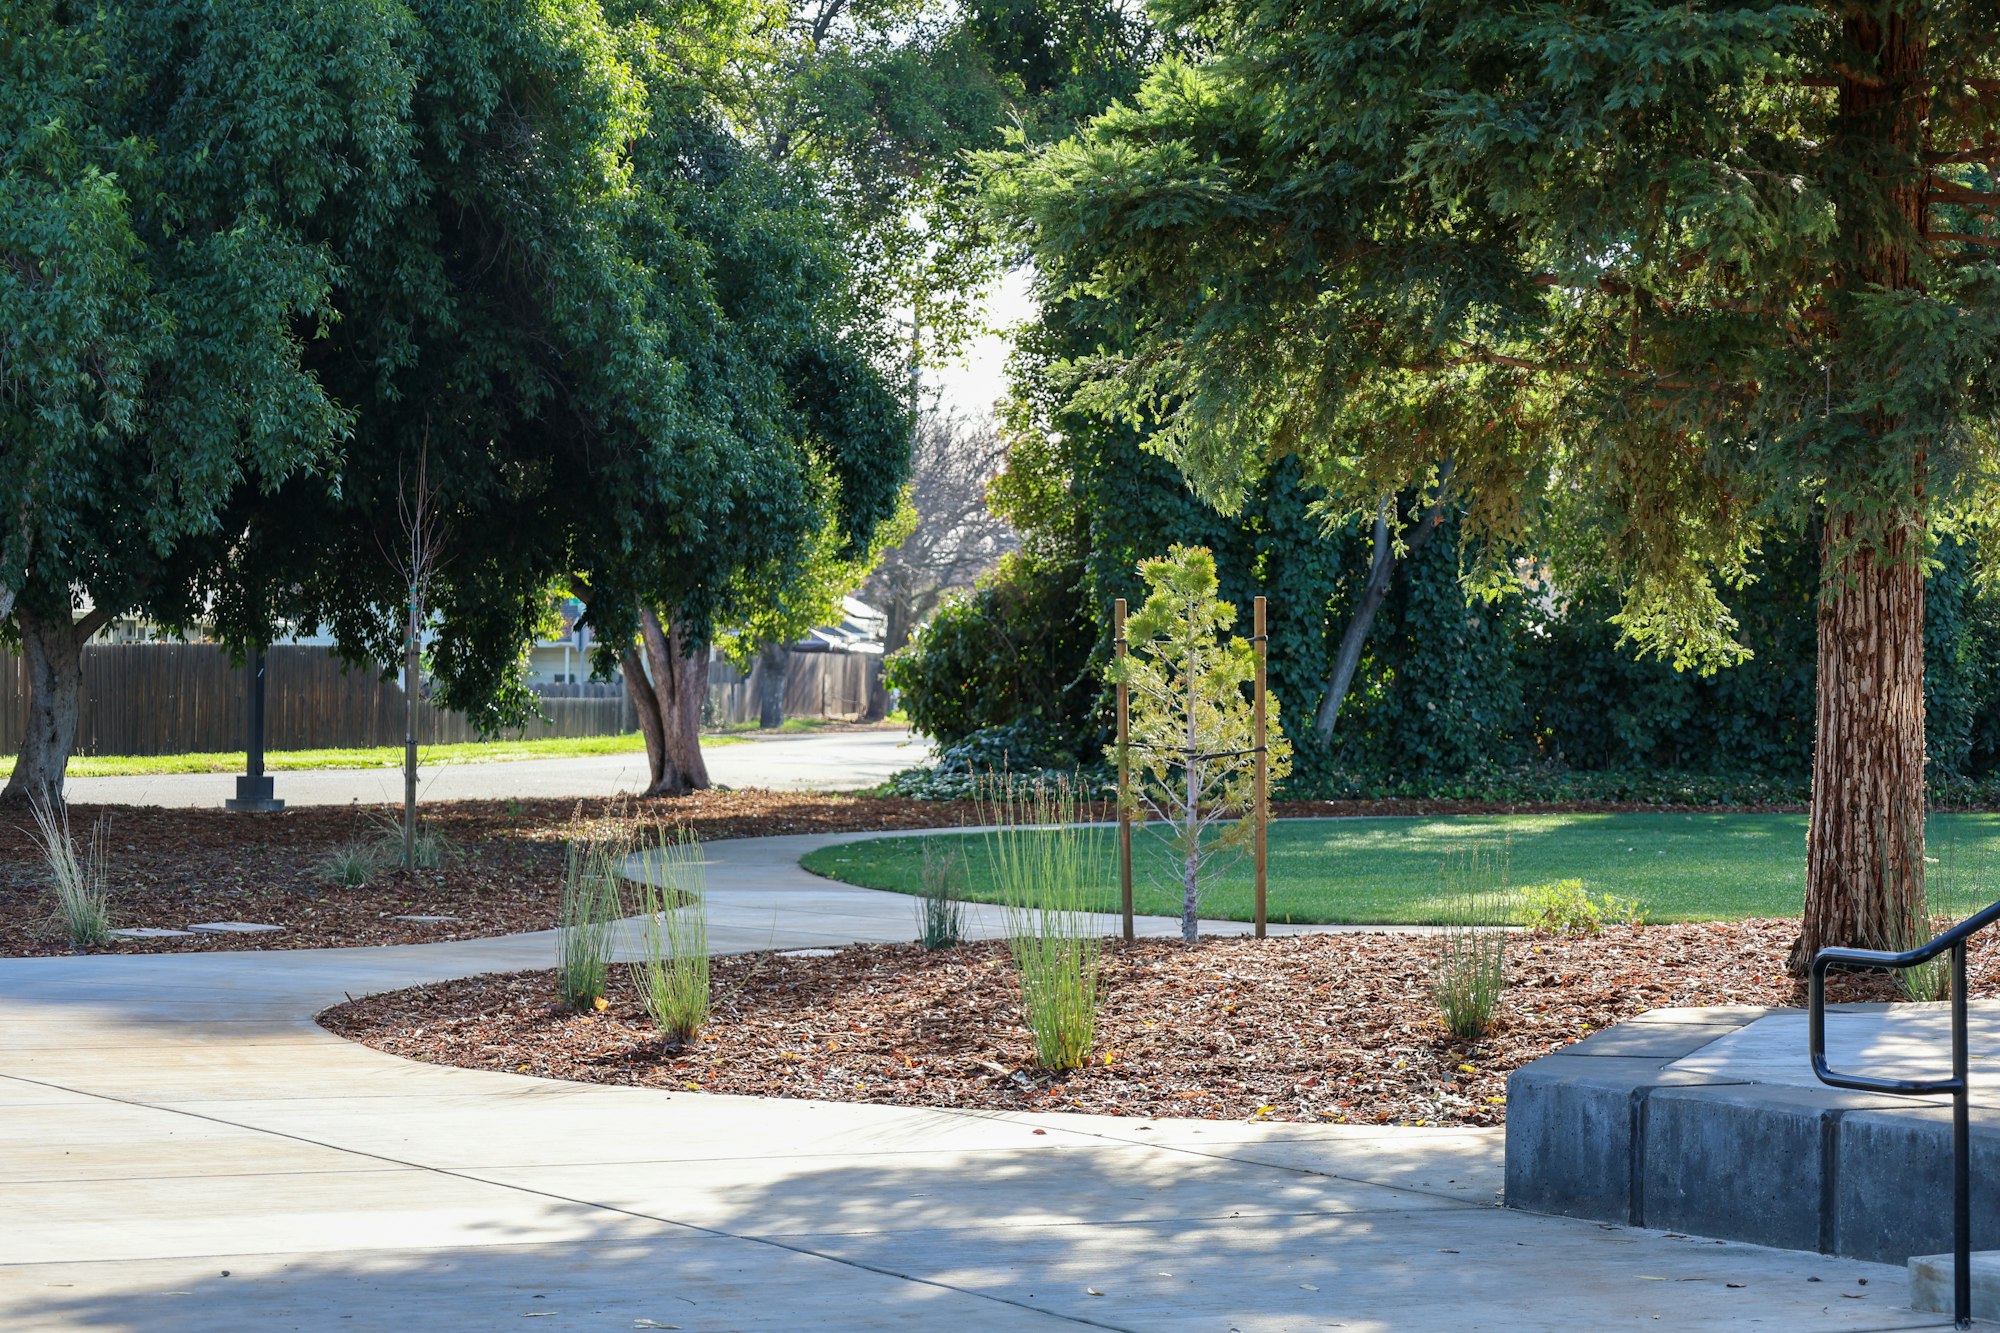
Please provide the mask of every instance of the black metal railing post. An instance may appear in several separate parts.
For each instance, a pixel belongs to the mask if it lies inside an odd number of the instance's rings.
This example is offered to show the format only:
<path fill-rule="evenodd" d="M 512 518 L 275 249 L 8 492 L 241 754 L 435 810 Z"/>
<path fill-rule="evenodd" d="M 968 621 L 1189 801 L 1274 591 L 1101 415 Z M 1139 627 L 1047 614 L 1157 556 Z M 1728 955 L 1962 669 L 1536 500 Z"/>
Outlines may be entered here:
<path fill-rule="evenodd" d="M 1962 938 L 1953 944 L 1951 952 L 1952 1014 L 1954 1224 L 1954 1319 L 1956 1328 L 1971 1328 L 1971 1300 L 1970 1245 L 1971 1215 L 1969 1168 L 1969 1069 L 1966 956 L 1966 942 Z"/>
<path fill-rule="evenodd" d="M 1966 940 L 2000 918 L 2000 902 L 1996 902 L 1917 948 L 1898 953 L 1847 948 L 1828 948 L 1817 952 L 1810 967 L 1808 992 L 1809 1052 L 1814 1075 L 1827 1086 L 1901 1096 L 1952 1096 L 1954 1323 L 1958 1329 L 1971 1329 L 1970 1073 L 1968 1043 Z M 1826 1060 L 1824 983 L 1827 970 L 1836 965 L 1896 970 L 1926 964 L 1949 950 L 1951 957 L 1951 1077 L 1943 1079 L 1901 1079 L 1837 1073 Z"/>

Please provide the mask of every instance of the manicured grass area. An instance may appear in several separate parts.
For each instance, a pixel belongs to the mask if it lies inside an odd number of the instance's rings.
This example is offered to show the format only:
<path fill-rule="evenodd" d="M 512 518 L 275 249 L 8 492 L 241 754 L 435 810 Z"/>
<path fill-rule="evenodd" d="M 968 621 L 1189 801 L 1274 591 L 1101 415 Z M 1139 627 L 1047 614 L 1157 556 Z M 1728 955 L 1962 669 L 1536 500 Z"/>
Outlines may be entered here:
<path fill-rule="evenodd" d="M 637 732 L 628 735 L 461 743 L 419 747 L 420 762 L 423 766 L 643 752 L 644 738 Z M 70 777 L 129 776 L 242 772 L 246 761 L 242 751 L 153 756 L 79 756 L 72 759 L 67 770 Z M 401 746 L 267 752 L 266 768 L 281 771 L 386 767 L 399 768 L 404 760 Z M 704 746 L 745 743 L 749 738 L 734 736 L 704 736 Z M 12 772 L 14 757 L 0 758 L 0 777 Z"/>
<path fill-rule="evenodd" d="M 1456 854 L 1477 846 L 1504 852 L 1509 884 L 1516 887 L 1567 878 L 1581 878 L 1592 891 L 1639 899 L 1648 921 L 1665 922 L 1797 915 L 1804 895 L 1804 815 L 1559 814 L 1275 821 L 1270 830 L 1268 910 L 1272 922 L 1419 923 L 1436 918 L 1445 888 L 1440 868 Z M 1960 913 L 2000 897 L 2000 814 L 1934 815 L 1930 824 L 1933 895 L 1939 912 Z M 920 890 L 924 839 L 901 837 L 825 848 L 804 858 L 806 869 L 851 883 L 911 894 Z M 1151 830 L 1135 835 L 1135 906 L 1140 913 L 1178 915 L 1178 903 L 1164 846 Z M 1243 856 L 1211 891 L 1203 906 L 1205 915 L 1242 920 L 1252 916 L 1251 866 Z M 966 898 L 994 900 L 983 834 L 936 839 L 960 845 L 967 860 Z M 1115 884 L 1100 896 L 1104 910 L 1116 910 Z"/>

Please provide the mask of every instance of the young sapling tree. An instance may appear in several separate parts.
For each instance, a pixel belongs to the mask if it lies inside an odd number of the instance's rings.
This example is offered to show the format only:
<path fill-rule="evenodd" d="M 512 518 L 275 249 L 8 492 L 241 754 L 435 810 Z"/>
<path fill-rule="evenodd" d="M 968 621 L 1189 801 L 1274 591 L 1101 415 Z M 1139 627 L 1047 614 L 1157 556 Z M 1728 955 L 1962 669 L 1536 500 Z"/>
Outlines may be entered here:
<path fill-rule="evenodd" d="M 1256 661 L 1251 643 L 1227 633 L 1237 619 L 1234 606 L 1219 599 L 1214 555 L 1207 548 L 1174 546 L 1165 558 L 1144 561 L 1138 569 L 1149 590 L 1145 604 L 1127 621 L 1128 654 L 1113 664 L 1110 678 L 1129 687 L 1131 704 L 1127 762 L 1136 778 L 1123 795 L 1133 819 L 1164 825 L 1178 876 L 1184 941 L 1197 943 L 1199 902 L 1229 853 L 1249 844 L 1255 825 L 1243 816 L 1255 813 L 1255 714 L 1248 690 L 1255 681 Z M 1291 750 L 1279 724 L 1278 700 L 1268 697 L 1268 775 L 1276 780 L 1290 773 Z"/>

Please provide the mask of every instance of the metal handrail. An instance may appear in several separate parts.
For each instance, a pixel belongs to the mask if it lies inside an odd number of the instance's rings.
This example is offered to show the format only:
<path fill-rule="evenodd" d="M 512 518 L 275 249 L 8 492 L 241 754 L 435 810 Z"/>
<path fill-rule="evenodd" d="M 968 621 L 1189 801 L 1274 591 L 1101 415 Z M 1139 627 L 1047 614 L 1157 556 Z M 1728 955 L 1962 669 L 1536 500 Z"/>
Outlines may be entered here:
<path fill-rule="evenodd" d="M 1951 1095 L 1953 1111 L 1954 1259 L 1954 1327 L 1971 1329 L 1969 1133 L 1969 1067 L 1967 1025 L 1966 942 L 1970 936 L 2000 920 L 1999 901 L 1916 948 L 1900 952 L 1839 948 L 1821 949 L 1812 960 L 1809 982 L 1809 1049 L 1813 1072 L 1821 1082 L 1838 1088 L 1900 1096 Z M 1947 1078 L 1919 1079 L 1886 1078 L 1838 1073 L 1827 1064 L 1825 1045 L 1825 976 L 1830 966 L 1843 965 L 1899 970 L 1927 963 L 1949 950 L 1951 957 L 1951 1075 Z"/>

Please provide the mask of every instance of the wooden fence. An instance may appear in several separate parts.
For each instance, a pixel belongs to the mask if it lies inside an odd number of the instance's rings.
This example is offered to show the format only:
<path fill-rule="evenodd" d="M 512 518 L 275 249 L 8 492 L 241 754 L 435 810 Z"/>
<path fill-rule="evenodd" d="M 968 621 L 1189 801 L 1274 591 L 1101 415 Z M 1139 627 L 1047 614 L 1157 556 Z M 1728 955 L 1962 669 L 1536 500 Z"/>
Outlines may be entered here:
<path fill-rule="evenodd" d="M 240 751 L 245 747 L 247 667 L 231 665 L 226 649 L 209 644 L 136 644 L 89 646 L 83 652 L 83 680 L 76 753 L 90 755 L 142 755 Z M 266 746 L 273 750 L 390 746 L 403 741 L 403 693 L 398 682 L 365 668 L 348 669 L 325 647 L 278 646 L 268 650 L 266 661 Z M 621 693 L 615 697 L 545 699 L 540 703 L 549 720 L 529 724 L 528 738 L 617 734 L 637 726 Z M 29 690 L 25 665 L 16 655 L 0 654 L 0 750 L 15 751 L 23 733 Z M 418 738 L 423 745 L 478 740 L 463 715 L 424 704 L 418 707 Z"/>
<path fill-rule="evenodd" d="M 231 665 L 226 649 L 208 644 L 124 644 L 86 647 L 76 754 L 137 755 L 240 751 L 245 745 L 247 668 Z M 403 694 L 399 678 L 386 679 L 366 668 L 347 669 L 328 648 L 281 645 L 266 652 L 266 746 L 273 750 L 393 746 L 403 741 Z M 787 715 L 852 719 L 865 711 L 870 672 L 880 670 L 880 657 L 837 654 L 794 654 L 786 682 Z M 548 720 L 531 723 L 524 734 L 529 738 L 610 735 L 636 731 L 637 721 L 622 686 L 598 683 L 545 694 L 539 702 Z M 711 716 L 715 724 L 738 723 L 758 717 L 756 675 L 746 678 L 718 657 L 711 665 Z M 25 665 L 16 655 L 0 653 L 0 754 L 17 750 L 24 730 L 29 690 Z M 418 705 L 418 738 L 425 745 L 479 740 L 463 715 L 425 704 Z"/>
<path fill-rule="evenodd" d="M 870 680 L 882 670 L 883 658 L 879 655 L 795 652 L 791 654 L 785 682 L 784 711 L 786 716 L 852 721 L 862 717 L 868 706 Z M 760 716 L 760 695 L 765 664 L 759 659 L 747 677 L 719 656 L 711 662 L 708 724 L 719 726 L 755 722 Z"/>

